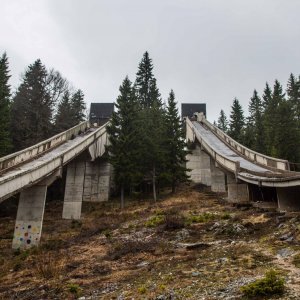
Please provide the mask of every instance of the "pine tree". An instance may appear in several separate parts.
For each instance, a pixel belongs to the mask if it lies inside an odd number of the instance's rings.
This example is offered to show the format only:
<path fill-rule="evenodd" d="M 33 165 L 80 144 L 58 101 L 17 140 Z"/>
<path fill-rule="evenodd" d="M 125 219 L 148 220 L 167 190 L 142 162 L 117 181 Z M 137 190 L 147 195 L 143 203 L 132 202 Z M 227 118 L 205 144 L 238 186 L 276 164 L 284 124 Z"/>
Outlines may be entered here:
<path fill-rule="evenodd" d="M 12 137 L 15 150 L 19 150 L 35 144 L 51 136 L 53 131 L 52 116 L 55 100 L 52 98 L 47 90 L 47 70 L 39 58 L 31 65 L 27 69 L 22 79 L 22 82 L 17 91 L 12 104 Z"/>
<path fill-rule="evenodd" d="M 263 115 L 263 107 L 262 102 L 256 90 L 254 90 L 253 95 L 250 100 L 249 107 L 249 115 L 247 124 L 246 135 L 249 135 L 248 136 L 245 140 L 251 141 L 251 143 L 249 143 L 249 147 L 254 150 L 258 152 L 263 153 L 265 152 L 264 144 L 265 140 L 264 135 L 262 113 Z M 252 135 L 247 134 L 248 131 L 250 131 Z"/>
<path fill-rule="evenodd" d="M 79 89 L 73 95 L 71 99 L 71 108 L 73 119 L 73 126 L 74 126 L 85 120 L 86 116 L 85 117 L 85 112 L 86 106 L 84 100 L 84 96 L 83 92 Z"/>
<path fill-rule="evenodd" d="M 140 103 L 142 108 L 150 108 L 153 102 L 153 92 L 155 92 L 156 81 L 153 81 L 154 78 L 153 73 L 153 68 L 152 59 L 150 59 L 148 52 L 145 52 L 141 61 L 139 65 L 137 74 L 136 75 L 135 88 L 137 93 L 138 99 Z"/>
<path fill-rule="evenodd" d="M 167 137 L 166 141 L 167 165 L 168 176 L 169 175 L 172 186 L 172 192 L 174 193 L 178 184 L 178 183 L 186 181 L 188 178 L 187 173 L 186 175 L 187 170 L 185 166 L 187 153 L 183 125 L 176 106 L 175 95 L 172 89 L 168 99 L 168 104 L 166 114 L 166 129 Z"/>
<path fill-rule="evenodd" d="M 55 129 L 57 133 L 63 132 L 64 131 L 70 128 L 75 125 L 76 125 L 74 121 L 75 117 L 73 114 L 72 106 L 71 105 L 70 94 L 68 90 L 66 90 L 61 100 L 58 105 L 56 117 L 55 115 Z"/>
<path fill-rule="evenodd" d="M 8 83 L 10 77 L 8 67 L 8 58 L 5 52 L 0 59 L 0 157 L 4 156 L 10 152 L 12 148 L 10 130 L 10 98 L 11 94 L 10 91 L 10 87 Z"/>
<path fill-rule="evenodd" d="M 266 142 L 265 140 L 266 146 L 266 150 L 267 154 L 278 158 L 279 153 L 279 149 L 280 145 L 278 143 L 278 125 L 280 117 L 279 108 L 280 103 L 285 100 L 285 95 L 283 91 L 282 87 L 278 80 L 275 80 L 272 96 L 268 104 L 265 108 L 264 117 L 264 127 Z"/>
<path fill-rule="evenodd" d="M 220 129 L 225 133 L 228 131 L 228 122 L 227 117 L 224 111 L 222 109 L 220 112 L 220 115 L 217 122 L 217 127 Z"/>
<path fill-rule="evenodd" d="M 140 173 L 140 167 L 138 164 L 140 138 L 139 137 L 138 114 L 138 107 L 136 98 L 130 81 L 127 76 L 120 87 L 120 94 L 116 101 L 116 107 L 117 111 L 113 112 L 110 124 L 107 127 L 107 132 L 109 136 L 110 145 L 107 148 L 109 155 L 109 160 L 113 166 L 116 184 L 120 187 L 121 193 L 121 208 L 124 208 L 124 193 L 125 189 L 135 184 L 141 176 Z"/>
<path fill-rule="evenodd" d="M 156 99 L 150 108 L 146 108 L 140 112 L 141 124 L 140 128 L 141 132 L 142 142 L 140 152 L 141 150 L 141 155 L 142 161 L 140 162 L 143 168 L 143 174 L 145 174 L 145 179 L 151 178 L 152 184 L 153 194 L 153 198 L 155 202 L 157 199 L 157 184 L 162 175 L 164 177 L 166 166 L 166 151 L 165 147 L 166 138 L 165 115 L 160 99 Z"/>
<path fill-rule="evenodd" d="M 300 138 L 299 131 L 297 127 L 297 121 L 294 117 L 294 113 L 292 103 L 289 101 L 283 100 L 279 103 L 278 112 L 278 121 L 276 129 L 277 129 L 276 136 L 276 153 L 277 157 L 288 160 L 294 162 L 300 162 Z"/>
<path fill-rule="evenodd" d="M 232 138 L 238 142 L 242 142 L 243 140 L 243 131 L 245 123 L 244 113 L 242 108 L 238 100 L 238 99 L 235 98 L 232 105 L 229 123 L 229 134 Z"/>
<path fill-rule="evenodd" d="M 287 88 L 287 93 L 288 99 L 291 103 L 294 114 L 299 124 L 298 123 L 298 127 L 300 127 L 300 80 L 297 80 L 293 74 L 291 73 L 288 81 Z"/>
<path fill-rule="evenodd" d="M 272 98 L 272 91 L 268 83 L 266 83 L 266 86 L 263 93 L 262 100 L 263 98 L 262 105 L 264 110 L 268 107 L 270 102 L 271 102 Z"/>

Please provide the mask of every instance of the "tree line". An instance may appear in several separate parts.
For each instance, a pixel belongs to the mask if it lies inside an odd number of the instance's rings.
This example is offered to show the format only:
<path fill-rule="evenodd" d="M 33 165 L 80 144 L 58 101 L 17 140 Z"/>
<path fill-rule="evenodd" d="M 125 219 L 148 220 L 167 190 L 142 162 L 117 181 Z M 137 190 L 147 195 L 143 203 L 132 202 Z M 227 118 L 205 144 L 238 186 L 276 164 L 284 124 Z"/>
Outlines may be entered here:
<path fill-rule="evenodd" d="M 287 87 L 285 91 L 279 81 L 276 79 L 272 88 L 267 82 L 261 97 L 255 89 L 248 105 L 248 114 L 247 118 L 238 99 L 234 98 L 229 118 L 229 120 L 222 109 L 216 125 L 234 139 L 244 145 L 258 152 L 271 156 L 288 160 L 292 162 L 300 162 L 300 77 L 296 78 L 294 74 L 291 74 L 288 80 Z"/>
<path fill-rule="evenodd" d="M 21 78 L 21 82 L 16 91 L 12 92 L 9 82 L 10 76 L 9 64 L 7 54 L 4 52 L 0 58 L 0 157 L 33 145 L 56 134 L 76 125 L 85 119 L 85 109 L 84 94 L 80 89 L 75 90 L 65 78 L 57 71 L 53 69 L 47 69 L 45 65 L 38 59 L 28 66 Z"/>
<path fill-rule="evenodd" d="M 162 186 L 168 185 L 172 187 L 173 193 L 179 183 L 187 180 L 186 169 L 185 165 L 187 153 L 183 128 L 181 119 L 178 112 L 174 91 L 171 89 L 166 106 L 163 102 L 153 72 L 153 64 L 148 52 L 145 52 L 139 64 L 134 84 L 126 77 L 123 81 L 119 89 L 120 93 L 116 101 L 116 111 L 113 113 L 110 124 L 107 128 L 110 144 L 107 148 L 110 162 L 113 166 L 115 178 L 115 182 L 119 189 L 121 196 L 121 207 L 124 207 L 124 193 L 133 191 L 149 185 L 152 189 L 154 202 L 156 201 L 158 192 Z"/>

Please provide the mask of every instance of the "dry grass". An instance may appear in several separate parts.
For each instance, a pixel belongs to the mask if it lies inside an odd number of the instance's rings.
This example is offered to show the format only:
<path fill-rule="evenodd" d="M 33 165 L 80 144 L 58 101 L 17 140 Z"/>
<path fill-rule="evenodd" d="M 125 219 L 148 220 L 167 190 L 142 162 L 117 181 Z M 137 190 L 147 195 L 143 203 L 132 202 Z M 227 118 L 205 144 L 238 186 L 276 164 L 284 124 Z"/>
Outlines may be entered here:
<path fill-rule="evenodd" d="M 35 261 L 35 271 L 37 275 L 44 279 L 48 279 L 59 278 L 59 277 L 64 275 L 66 263 L 65 259 L 61 259 L 59 255 L 60 254 L 52 253 L 54 252 L 49 252 L 41 251 L 35 258 L 34 263 Z"/>
<path fill-rule="evenodd" d="M 242 211 L 225 203 L 218 195 L 208 192 L 206 187 L 184 187 L 174 195 L 166 196 L 155 204 L 149 205 L 149 201 L 140 201 L 127 202 L 125 210 L 120 211 L 118 202 L 95 204 L 84 204 L 83 217 L 80 221 L 61 220 L 61 205 L 49 205 L 46 210 L 41 247 L 37 250 L 15 255 L 10 250 L 10 240 L 0 240 L 0 260 L 3 264 L 0 268 L 0 299 L 74 299 L 80 295 L 87 297 L 91 295 L 99 299 L 116 299 L 121 296 L 125 299 L 154 299 L 159 295 L 164 295 L 168 300 L 176 294 L 177 299 L 214 299 L 211 295 L 225 288 L 236 280 L 264 274 L 266 270 L 273 266 L 275 254 L 262 254 L 264 249 L 276 240 L 277 223 L 273 219 L 251 209 Z M 188 250 L 179 243 L 202 243 L 210 246 Z M 0 225 L 0 233 L 4 232 L 7 237 L 13 232 L 13 216 L 10 221 L 11 227 Z M 225 224 L 223 234 L 210 229 L 215 222 Z M 246 230 L 236 234 L 232 228 L 233 224 L 242 224 Z M 189 225 L 186 221 L 188 216 L 201 216 Z M 160 219 L 154 226 L 146 227 L 145 223 L 154 220 Z M 299 263 L 295 255 L 294 264 L 292 257 L 289 262 L 295 267 Z M 233 292 L 239 298 L 239 286 Z M 182 234 L 188 235 L 181 241 Z"/>

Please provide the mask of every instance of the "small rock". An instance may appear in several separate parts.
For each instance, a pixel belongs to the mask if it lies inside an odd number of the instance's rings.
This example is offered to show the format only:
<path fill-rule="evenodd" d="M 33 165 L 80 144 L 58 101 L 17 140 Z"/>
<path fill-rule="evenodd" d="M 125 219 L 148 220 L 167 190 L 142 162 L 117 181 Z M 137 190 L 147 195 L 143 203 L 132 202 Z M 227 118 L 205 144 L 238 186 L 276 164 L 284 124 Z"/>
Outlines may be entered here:
<path fill-rule="evenodd" d="M 199 272 L 192 272 L 192 276 L 195 277 L 199 276 L 201 273 Z"/>
<path fill-rule="evenodd" d="M 77 299 L 79 300 L 85 300 L 87 298 L 83 296 L 79 298 Z"/>
<path fill-rule="evenodd" d="M 282 248 L 284 249 L 280 249 L 277 253 L 279 256 L 285 258 L 291 256 L 293 253 L 293 251 L 288 248 Z"/>
<path fill-rule="evenodd" d="M 292 242 L 294 239 L 294 237 L 292 236 L 288 238 L 284 241 L 288 242 Z"/>
<path fill-rule="evenodd" d="M 216 229 L 220 227 L 222 225 L 218 222 L 216 222 L 208 229 L 211 231 Z"/>
<path fill-rule="evenodd" d="M 291 237 L 292 235 L 292 233 L 288 232 L 290 233 L 287 233 L 283 235 L 279 238 L 281 241 L 285 241 Z"/>
<path fill-rule="evenodd" d="M 221 264 L 223 263 L 226 263 L 228 260 L 228 258 L 224 257 L 222 258 L 220 258 L 216 261 Z"/>
<path fill-rule="evenodd" d="M 277 216 L 276 219 L 276 223 L 278 224 L 286 221 L 287 219 L 288 218 L 284 215 L 280 216 Z"/>
<path fill-rule="evenodd" d="M 181 241 L 187 239 L 190 235 L 190 234 L 188 230 L 184 228 L 185 229 L 180 230 L 182 231 L 177 232 L 176 237 L 176 241 Z"/>
<path fill-rule="evenodd" d="M 145 261 L 142 262 L 138 264 L 137 263 L 137 267 L 144 267 L 149 265 L 149 262 Z"/>

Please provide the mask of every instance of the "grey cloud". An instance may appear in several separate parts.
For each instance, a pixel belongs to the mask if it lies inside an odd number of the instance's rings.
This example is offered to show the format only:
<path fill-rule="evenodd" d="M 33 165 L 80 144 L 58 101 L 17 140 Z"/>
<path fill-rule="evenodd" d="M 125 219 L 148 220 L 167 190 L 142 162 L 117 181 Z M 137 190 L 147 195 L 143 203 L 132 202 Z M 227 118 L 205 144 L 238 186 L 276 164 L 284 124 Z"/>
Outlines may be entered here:
<path fill-rule="evenodd" d="M 140 60 L 144 51 L 149 51 L 154 63 L 154 71 L 163 97 L 167 98 L 169 90 L 173 88 L 179 102 L 206 102 L 209 120 L 217 119 L 220 110 L 224 109 L 228 115 L 234 97 L 238 97 L 246 111 L 254 87 L 261 93 L 267 80 L 272 84 L 276 77 L 284 85 L 290 73 L 300 74 L 299 45 L 299 15 L 300 2 L 296 0 L 243 0 L 206 0 L 164 0 L 143 1 L 139 0 L 90 1 L 68 0 L 44 0 L 43 12 L 54 26 L 55 30 L 47 32 L 51 47 L 58 50 L 41 53 L 40 57 L 48 64 L 58 69 L 78 87 L 83 88 L 88 101 L 114 101 L 118 93 L 118 87 L 127 73 L 133 81 Z M 35 37 L 41 36 L 45 33 L 37 27 Z M 10 57 L 12 61 L 20 49 L 15 49 Z M 21 5 L 26 5 L 21 1 L 17 1 Z M 25 65 L 19 68 L 24 69 Z"/>

